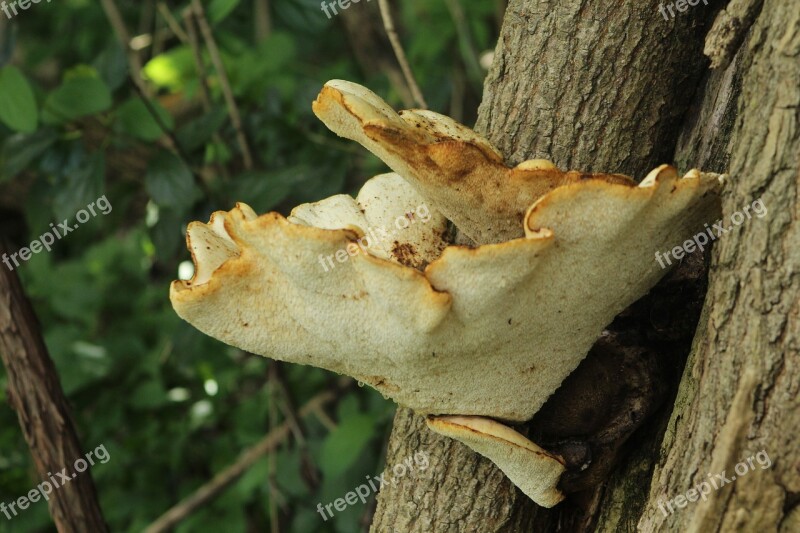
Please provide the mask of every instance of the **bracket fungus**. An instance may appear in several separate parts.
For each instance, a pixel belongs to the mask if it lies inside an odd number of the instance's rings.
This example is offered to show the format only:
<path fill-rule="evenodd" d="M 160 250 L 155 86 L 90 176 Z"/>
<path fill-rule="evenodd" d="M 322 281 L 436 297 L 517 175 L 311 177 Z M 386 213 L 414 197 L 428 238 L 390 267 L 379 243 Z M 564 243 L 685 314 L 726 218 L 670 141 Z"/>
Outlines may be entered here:
<path fill-rule="evenodd" d="M 186 237 L 197 270 L 192 280 L 172 282 L 170 297 L 177 313 L 204 333 L 248 351 L 291 362 L 312 365 L 354 377 L 427 418 L 429 429 L 459 440 L 495 462 L 518 487 L 540 505 L 553 506 L 564 497 L 557 487 L 565 462 L 502 423 L 528 421 L 582 360 L 614 317 L 647 292 L 665 273 L 654 260 L 654 251 L 681 243 L 718 216 L 721 176 L 692 170 L 682 178 L 667 164 L 654 169 L 639 185 L 624 175 L 563 172 L 547 161 L 532 161 L 510 168 L 485 138 L 446 117 L 425 110 L 396 113 L 375 94 L 351 82 L 329 81 L 314 104 L 314 111 L 334 132 L 359 142 L 383 159 L 396 172 L 369 179 L 355 199 L 344 194 L 295 208 L 288 219 L 274 212 L 259 216 L 241 202 L 230 212 L 215 212 L 207 224 L 192 222 Z M 419 205 L 427 205 L 428 219 L 384 232 L 386 239 L 370 238 L 370 229 L 407 216 Z M 448 220 L 481 246 L 452 246 Z M 340 254 L 345 249 L 348 257 L 331 269 L 322 269 L 319 259 Z"/>
<path fill-rule="evenodd" d="M 564 173 L 547 160 L 528 160 L 513 168 L 505 165 L 502 155 L 482 136 L 446 116 L 426 110 L 407 110 L 397 113 L 378 96 L 362 86 L 341 80 L 327 82 L 311 108 L 329 129 L 341 136 L 361 144 L 407 180 L 463 233 L 478 244 L 499 243 L 524 236 L 522 218 L 534 201 L 557 187 L 590 179 L 625 184 L 633 183 L 629 177 L 618 174 L 596 174 L 571 171 Z"/>

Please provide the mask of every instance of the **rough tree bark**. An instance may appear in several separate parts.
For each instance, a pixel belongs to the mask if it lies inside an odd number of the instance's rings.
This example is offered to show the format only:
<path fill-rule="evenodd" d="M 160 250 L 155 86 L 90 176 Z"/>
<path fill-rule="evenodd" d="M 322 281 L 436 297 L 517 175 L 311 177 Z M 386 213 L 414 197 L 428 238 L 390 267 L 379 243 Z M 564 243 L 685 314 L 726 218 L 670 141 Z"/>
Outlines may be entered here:
<path fill-rule="evenodd" d="M 762 195 L 770 214 L 731 231 L 715 250 L 709 296 L 677 399 L 632 437 L 628 454 L 607 482 L 583 498 L 579 512 L 568 502 L 550 510 L 538 508 L 512 487 L 498 470 L 463 446 L 428 432 L 421 418 L 405 409 L 398 410 L 387 456 L 387 468 L 418 450 L 428 451 L 432 462 L 423 479 L 409 477 L 382 491 L 371 531 L 502 532 L 528 531 L 753 530 L 760 521 L 773 530 L 791 531 L 800 528 L 800 511 L 796 511 L 800 482 L 796 443 L 798 363 L 798 250 L 797 204 L 800 64 L 800 14 L 791 0 L 766 0 L 742 49 L 728 69 L 707 73 L 702 43 L 714 14 L 701 4 L 667 22 L 658 14 L 657 5 L 628 0 L 610 5 L 574 0 L 556 4 L 529 0 L 510 1 L 476 126 L 515 164 L 532 157 L 549 158 L 562 168 L 628 173 L 639 178 L 658 163 L 675 161 L 681 171 L 693 167 L 722 172 L 730 169 L 731 180 L 724 198 L 725 217 Z M 713 494 L 709 501 L 665 518 L 658 508 L 658 498 L 680 495 L 711 472 L 718 473 L 764 448 L 776 462 L 771 469 Z"/>
<path fill-rule="evenodd" d="M 722 531 L 800 531 L 800 453 L 797 442 L 800 413 L 798 395 L 800 375 L 800 207 L 797 190 L 800 183 L 800 10 L 793 0 L 765 0 L 733 67 L 741 70 L 742 86 L 731 141 L 730 183 L 723 199 L 723 214 L 726 219 L 761 197 L 769 212 L 764 218 L 747 221 L 722 238 L 715 249 L 705 313 L 681 386 L 641 520 L 641 530 Z M 665 517 L 658 507 L 659 502 L 675 497 L 711 475 L 726 471 L 729 478 L 735 476 L 734 465 L 763 450 L 772 458 L 772 468 L 756 470 L 713 493 L 707 502 L 700 501 Z"/>
<path fill-rule="evenodd" d="M 84 455 L 71 417 L 70 410 L 55 368 L 42 339 L 36 317 L 16 274 L 3 266 L 0 269 L 0 356 L 7 373 L 9 403 L 16 412 L 40 479 L 46 481 L 65 467 L 71 471 L 74 461 Z M 75 532 L 102 533 L 108 530 L 100 508 L 91 473 L 86 471 L 70 480 L 68 484 L 53 490 L 48 502 L 51 515 L 59 532 Z M 8 251 L 0 240 L 0 255 Z"/>

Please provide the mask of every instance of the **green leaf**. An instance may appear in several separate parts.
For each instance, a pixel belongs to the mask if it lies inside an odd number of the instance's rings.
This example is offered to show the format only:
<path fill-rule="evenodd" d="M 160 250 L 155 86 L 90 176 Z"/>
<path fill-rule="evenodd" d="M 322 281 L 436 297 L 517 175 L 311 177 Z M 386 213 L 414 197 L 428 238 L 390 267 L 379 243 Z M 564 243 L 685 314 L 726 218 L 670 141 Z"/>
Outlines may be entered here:
<path fill-rule="evenodd" d="M 53 211 L 58 222 L 67 218 L 73 219 L 78 211 L 84 208 L 103 194 L 105 170 L 105 155 L 99 151 L 87 156 L 81 148 L 78 158 L 77 166 L 74 170 L 68 169 L 64 181 L 58 189 L 54 198 Z"/>
<path fill-rule="evenodd" d="M 38 110 L 32 89 L 26 79 L 16 67 L 10 65 L 0 69 L 0 120 L 13 130 L 25 133 L 30 133 L 36 130 L 38 118 Z"/>
<path fill-rule="evenodd" d="M 298 532 L 315 531 L 331 531 L 327 529 L 321 530 L 320 528 L 321 516 L 317 510 L 317 512 L 305 507 L 299 507 L 295 512 L 293 516 L 290 531 Z"/>
<path fill-rule="evenodd" d="M 221 105 L 213 108 L 207 113 L 183 125 L 176 133 L 177 140 L 185 150 L 193 150 L 201 146 L 209 140 L 219 129 L 225 122 L 227 118 L 226 110 Z"/>
<path fill-rule="evenodd" d="M 143 72 L 146 78 L 153 82 L 156 86 L 168 88 L 175 91 L 182 89 L 188 81 L 197 77 L 192 50 L 187 46 L 180 46 L 159 55 L 150 60 L 143 68 Z"/>
<path fill-rule="evenodd" d="M 375 434 L 375 427 L 373 418 L 366 415 L 354 415 L 346 419 L 326 438 L 321 452 L 320 467 L 326 477 L 334 478 L 339 476 L 354 464 L 361 455 L 363 449 Z"/>
<path fill-rule="evenodd" d="M 212 24 L 217 24 L 223 20 L 237 7 L 241 0 L 212 0 L 212 1 L 208 8 L 208 17 Z"/>
<path fill-rule="evenodd" d="M 152 142 L 157 140 L 165 133 L 145 103 L 139 98 L 132 98 L 120 106 L 117 112 L 117 122 L 115 126 L 121 131 L 144 141 Z M 150 101 L 150 104 L 164 126 L 171 131 L 174 127 L 174 121 L 171 115 L 156 101 Z"/>
<path fill-rule="evenodd" d="M 164 208 L 159 210 L 159 216 L 158 221 L 153 228 L 150 229 L 150 235 L 157 259 L 165 263 L 168 263 L 175 258 L 184 241 L 182 230 L 182 225 L 184 221 L 183 215 L 171 209 Z"/>
<path fill-rule="evenodd" d="M 175 530 L 176 533 L 193 533 L 199 531 L 249 531 L 249 524 L 246 515 L 246 506 L 229 503 L 225 505 L 222 497 L 212 505 L 207 505 L 179 524 Z M 140 530 L 145 528 L 131 528 L 132 531 Z"/>
<path fill-rule="evenodd" d="M 235 178 L 234 182 L 228 190 L 227 195 L 231 202 L 242 201 L 254 208 L 258 212 L 266 212 L 272 210 L 288 197 L 292 189 L 291 183 L 283 171 L 271 172 L 264 172 L 252 171 L 243 174 Z"/>
<path fill-rule="evenodd" d="M 191 172 L 179 157 L 169 151 L 161 151 L 150 161 L 145 179 L 146 190 L 156 204 L 162 207 L 169 207 L 181 212 L 187 209 L 203 195 L 195 183 Z"/>
<path fill-rule="evenodd" d="M 309 489 L 302 477 L 302 469 L 301 454 L 299 450 L 294 449 L 276 451 L 277 457 L 275 469 L 275 479 L 280 488 L 290 495 L 296 497 L 301 497 L 309 494 Z"/>
<path fill-rule="evenodd" d="M 349 394 L 340 401 L 337 410 L 337 415 L 340 420 L 347 419 L 358 414 L 360 410 L 358 396 L 355 394 Z"/>
<path fill-rule="evenodd" d="M 296 77 L 291 75 L 292 69 L 297 54 L 296 49 L 295 38 L 286 32 L 277 31 L 273 33 L 256 47 L 231 57 L 226 61 L 234 91 L 238 95 L 249 95 L 255 99 L 261 98 L 265 90 L 270 87 L 277 87 L 285 97 L 292 96 L 296 88 Z"/>
<path fill-rule="evenodd" d="M 111 93 L 106 84 L 101 79 L 94 77 L 82 76 L 67 79 L 54 91 L 50 94 L 45 103 L 43 115 L 43 120 L 52 123 L 56 123 L 98 113 L 108 109 L 111 105 Z"/>
<path fill-rule="evenodd" d="M 9 137 L 3 145 L 0 154 L 0 163 L 1 167 L 0 182 L 8 178 L 15 176 L 24 170 L 29 164 L 46 150 L 57 140 L 58 136 L 55 131 L 49 128 L 43 128 L 31 134 L 17 134 Z"/>
<path fill-rule="evenodd" d="M 249 467 L 236 484 L 236 489 L 243 498 L 249 498 L 259 488 L 266 485 L 269 478 L 269 464 L 266 458 L 261 458 L 256 463 Z"/>
<path fill-rule="evenodd" d="M 100 77 L 109 87 L 112 91 L 118 89 L 124 82 L 128 74 L 127 59 L 123 48 L 115 38 L 94 60 L 93 66 L 97 71 Z"/>
<path fill-rule="evenodd" d="M 326 26 L 332 24 L 336 17 L 335 15 L 330 18 L 326 17 L 322 10 L 318 0 L 297 0 L 293 1 L 276 2 L 273 6 L 277 19 L 281 20 L 288 28 L 292 32 L 296 32 L 312 34 L 319 32 Z M 367 7 L 362 5 L 355 8 Z"/>
<path fill-rule="evenodd" d="M 146 409 L 158 407 L 167 402 L 166 392 L 159 379 L 154 379 L 142 383 L 136 388 L 128 399 L 129 404 L 135 408 Z"/>
<path fill-rule="evenodd" d="M 112 366 L 112 361 L 107 352 L 102 346 L 93 345 L 82 340 L 81 330 L 74 326 L 53 326 L 51 330 L 45 334 L 45 339 L 51 355 L 58 370 L 59 376 L 65 391 L 70 394 L 102 379 L 110 373 Z"/>

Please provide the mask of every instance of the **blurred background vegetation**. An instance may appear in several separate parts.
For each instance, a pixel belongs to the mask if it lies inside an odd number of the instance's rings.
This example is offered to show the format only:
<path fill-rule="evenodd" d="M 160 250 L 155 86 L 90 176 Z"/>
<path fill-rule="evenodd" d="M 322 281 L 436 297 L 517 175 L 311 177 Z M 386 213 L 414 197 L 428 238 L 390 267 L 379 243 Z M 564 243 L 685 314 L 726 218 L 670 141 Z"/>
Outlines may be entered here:
<path fill-rule="evenodd" d="M 338 377 L 318 369 L 270 362 L 212 340 L 181 321 L 168 304 L 169 281 L 192 275 L 184 240 L 185 225 L 243 200 L 258 212 L 277 211 L 287 215 L 293 206 L 343 192 L 354 193 L 367 178 L 384 170 L 379 162 L 358 146 L 335 137 L 312 115 L 310 104 L 326 80 L 340 77 L 367 85 L 397 108 L 413 106 L 385 33 L 375 1 L 356 3 L 329 20 L 316 0 L 204 0 L 202 17 L 187 15 L 188 1 L 58 0 L 33 4 L 10 20 L 0 12 L 0 233 L 19 248 L 105 193 L 114 211 L 96 217 L 17 269 L 41 322 L 42 332 L 71 405 L 85 452 L 104 444 L 112 459 L 91 469 L 111 531 L 139 531 L 215 475 Z M 370 389 L 351 386 L 282 442 L 276 453 L 262 459 L 229 489 L 181 523 L 176 531 L 328 531 L 351 532 L 365 529 L 375 503 L 354 505 L 325 523 L 316 511 L 317 503 L 327 504 L 383 470 L 382 457 L 395 406 Z M 486 59 L 496 40 L 504 2 L 495 0 L 405 0 L 393 3 L 399 34 L 429 107 L 471 125 L 479 102 Z M 14 412 L 6 401 L 7 380 L 0 366 L 0 503 L 16 499 L 40 483 Z M 53 531 L 45 503 L 39 502 L 9 522 L 0 514 L 0 531 Z M 224 98 L 229 88 L 236 110 Z M 205 19 L 213 41 L 202 31 Z"/>

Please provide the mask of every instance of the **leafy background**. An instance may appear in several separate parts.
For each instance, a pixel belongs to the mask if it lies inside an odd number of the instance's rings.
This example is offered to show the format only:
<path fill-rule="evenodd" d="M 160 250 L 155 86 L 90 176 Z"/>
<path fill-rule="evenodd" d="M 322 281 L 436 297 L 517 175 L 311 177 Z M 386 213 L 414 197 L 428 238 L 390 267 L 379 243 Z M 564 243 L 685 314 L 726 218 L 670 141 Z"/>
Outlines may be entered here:
<path fill-rule="evenodd" d="M 362 21 L 349 27 L 342 16 L 326 18 L 317 0 L 213 0 L 202 3 L 223 60 L 255 163 L 247 169 L 223 97 L 221 79 L 201 38 L 200 52 L 206 76 L 198 74 L 193 49 L 180 34 L 187 2 L 116 2 L 142 67 L 139 71 L 116 37 L 100 1 L 58 0 L 34 5 L 9 21 L 0 13 L 0 232 L 19 248 L 104 194 L 114 207 L 108 216 L 97 216 L 17 269 L 39 318 L 48 349 L 57 367 L 86 451 L 104 444 L 112 459 L 91 469 L 111 531 L 139 531 L 212 477 L 284 419 L 281 405 L 301 405 L 338 378 L 309 366 L 281 365 L 279 388 L 268 359 L 247 354 L 206 337 L 178 319 L 168 303 L 168 283 L 191 266 L 184 242 L 185 225 L 244 200 L 258 212 L 274 210 L 286 214 L 295 205 L 343 192 L 354 193 L 367 178 L 384 170 L 381 163 L 356 145 L 334 137 L 311 113 L 310 104 L 326 80 L 340 77 L 367 85 L 398 108 L 408 107 L 402 89 L 389 73 L 397 64 L 380 30 L 377 2 L 352 4 L 346 14 Z M 234 485 L 181 524 L 177 530 L 262 531 L 278 524 L 280 531 L 364 531 L 375 503 L 353 505 L 325 523 L 316 512 L 317 502 L 327 504 L 383 470 L 383 454 L 395 407 L 371 389 L 352 386 L 320 417 L 306 417 L 302 439 L 288 438 L 271 458 L 263 458 Z M 485 72 L 479 58 L 493 47 L 504 2 L 485 0 L 405 0 L 396 4 L 396 21 L 410 61 L 430 107 L 472 124 Z M 40 482 L 6 395 L 7 381 L 0 366 L 0 501 L 11 502 Z M 0 514 L 0 531 L 55 531 L 45 505 L 39 502 L 9 522 Z M 202 85 L 209 87 L 210 106 L 203 106 Z M 269 20 L 258 16 L 264 6 Z"/>

